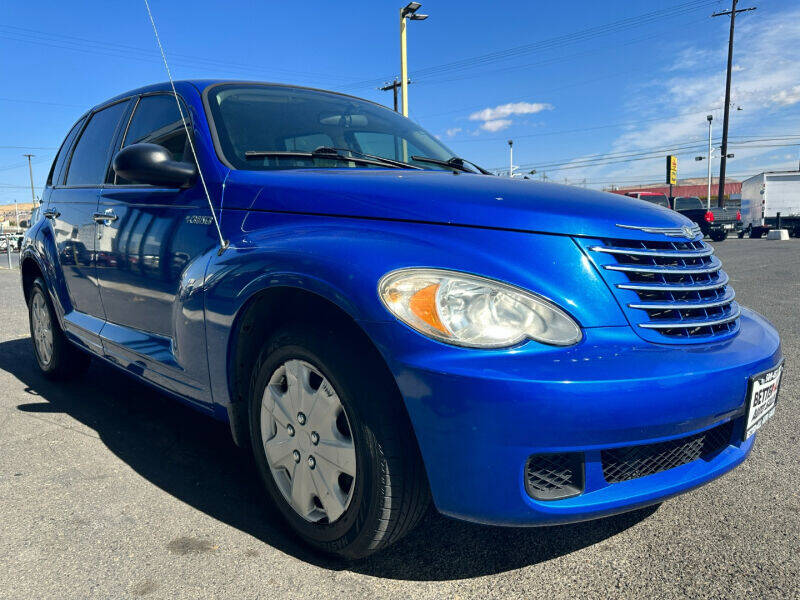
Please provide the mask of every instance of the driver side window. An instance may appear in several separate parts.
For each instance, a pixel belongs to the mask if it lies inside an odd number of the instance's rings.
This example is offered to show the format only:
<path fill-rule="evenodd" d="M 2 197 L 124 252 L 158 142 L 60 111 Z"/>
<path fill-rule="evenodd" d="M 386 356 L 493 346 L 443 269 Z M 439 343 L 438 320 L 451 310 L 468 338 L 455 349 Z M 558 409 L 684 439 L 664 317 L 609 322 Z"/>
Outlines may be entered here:
<path fill-rule="evenodd" d="M 167 149 L 175 161 L 191 160 L 191 153 L 186 134 L 174 95 L 162 94 L 142 97 L 137 105 L 125 135 L 122 147 L 138 143 L 148 143 L 160 145 Z M 135 184 L 139 182 L 125 180 L 117 175 L 115 183 L 118 185 Z M 184 115 L 188 117 L 188 113 L 183 106 Z"/>

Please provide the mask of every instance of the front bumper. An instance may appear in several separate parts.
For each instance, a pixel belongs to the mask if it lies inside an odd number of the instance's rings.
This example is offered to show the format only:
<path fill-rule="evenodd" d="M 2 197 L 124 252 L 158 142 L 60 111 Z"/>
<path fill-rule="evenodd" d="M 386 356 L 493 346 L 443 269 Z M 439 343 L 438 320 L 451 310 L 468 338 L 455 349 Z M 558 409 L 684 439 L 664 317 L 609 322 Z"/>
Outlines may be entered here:
<path fill-rule="evenodd" d="M 398 323 L 368 324 L 369 333 L 386 356 L 404 398 L 421 449 L 436 507 L 447 515 L 476 522 L 507 525 L 542 525 L 586 520 L 646 506 L 699 486 L 730 470 L 746 458 L 754 440 L 740 441 L 748 377 L 776 365 L 781 358 L 778 334 L 767 321 L 744 308 L 737 336 L 714 344 L 670 346 L 645 342 L 628 327 L 587 328 L 584 340 L 571 348 L 553 348 L 534 343 L 503 352 L 459 349 L 427 340 Z M 708 460 L 703 458 L 659 473 L 611 484 L 604 479 L 600 457 L 602 449 L 653 443 L 687 436 L 733 420 L 734 426 L 730 444 Z M 585 455 L 585 485 L 583 493 L 564 500 L 536 501 L 527 494 L 524 483 L 525 464 L 532 454 L 579 451 Z M 389 350 L 403 348 L 402 355 Z"/>

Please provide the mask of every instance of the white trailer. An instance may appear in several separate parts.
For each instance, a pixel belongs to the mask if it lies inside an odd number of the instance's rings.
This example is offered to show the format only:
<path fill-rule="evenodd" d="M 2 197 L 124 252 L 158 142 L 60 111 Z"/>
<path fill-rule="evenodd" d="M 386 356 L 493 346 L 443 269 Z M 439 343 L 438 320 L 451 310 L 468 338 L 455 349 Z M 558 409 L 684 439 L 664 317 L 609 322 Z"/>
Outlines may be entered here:
<path fill-rule="evenodd" d="M 791 235 L 800 237 L 800 171 L 776 171 L 760 173 L 742 182 L 741 210 L 744 232 L 751 233 L 751 237 L 760 237 L 769 229 L 777 227 L 779 214 L 781 227 L 789 230 Z"/>

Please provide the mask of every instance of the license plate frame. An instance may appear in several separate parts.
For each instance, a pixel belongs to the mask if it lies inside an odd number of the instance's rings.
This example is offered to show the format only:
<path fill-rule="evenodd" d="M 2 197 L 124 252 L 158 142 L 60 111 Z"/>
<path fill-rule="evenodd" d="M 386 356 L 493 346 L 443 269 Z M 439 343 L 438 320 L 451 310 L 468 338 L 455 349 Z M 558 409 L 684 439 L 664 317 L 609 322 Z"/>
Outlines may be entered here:
<path fill-rule="evenodd" d="M 751 376 L 748 382 L 748 386 L 743 433 L 743 440 L 747 440 L 767 421 L 773 416 L 777 405 L 784 364 L 783 359 L 779 364 L 766 370 Z"/>

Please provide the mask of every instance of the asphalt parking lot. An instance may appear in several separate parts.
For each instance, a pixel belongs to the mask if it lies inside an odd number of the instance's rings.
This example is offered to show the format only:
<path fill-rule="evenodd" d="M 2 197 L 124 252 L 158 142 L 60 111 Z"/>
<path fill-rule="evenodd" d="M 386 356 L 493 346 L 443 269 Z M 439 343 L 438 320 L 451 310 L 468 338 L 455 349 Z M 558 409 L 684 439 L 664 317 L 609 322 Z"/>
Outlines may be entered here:
<path fill-rule="evenodd" d="M 35 372 L 18 271 L 0 270 L 0 565 L 0 598 L 389 598 L 760 597 L 800 597 L 800 239 L 787 242 L 730 239 L 716 246 L 741 303 L 767 316 L 782 333 L 786 366 L 777 415 L 760 431 L 752 456 L 738 469 L 707 486 L 653 508 L 588 523 L 539 529 L 501 529 L 456 522 L 430 512 L 419 528 L 400 544 L 366 561 L 350 564 L 314 555 L 293 539 L 266 502 L 247 454 L 236 449 L 225 426 L 206 419 L 108 367 L 94 363 L 85 379 L 65 384 L 50 384 Z"/>

